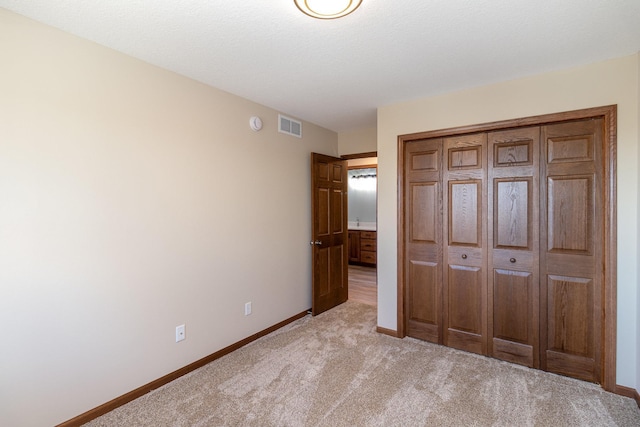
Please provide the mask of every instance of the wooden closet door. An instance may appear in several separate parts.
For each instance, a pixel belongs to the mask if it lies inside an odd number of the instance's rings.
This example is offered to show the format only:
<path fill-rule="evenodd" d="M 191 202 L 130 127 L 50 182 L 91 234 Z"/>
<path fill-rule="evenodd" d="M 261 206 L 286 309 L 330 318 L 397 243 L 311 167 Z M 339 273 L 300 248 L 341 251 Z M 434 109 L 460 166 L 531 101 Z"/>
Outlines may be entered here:
<path fill-rule="evenodd" d="M 443 175 L 444 195 L 443 199 L 444 235 L 443 303 L 444 345 L 481 354 L 487 354 L 487 290 L 486 271 L 487 255 L 486 220 L 487 206 L 486 175 L 487 169 L 486 160 L 487 134 L 478 134 L 444 138 L 444 167 Z"/>
<path fill-rule="evenodd" d="M 442 343 L 442 220 L 441 211 L 442 189 L 441 179 L 442 139 L 429 139 L 408 144 L 404 154 L 404 207 L 406 222 L 404 226 L 405 258 L 405 323 L 407 335 L 413 337 L 436 343 Z"/>
<path fill-rule="evenodd" d="M 541 156 L 543 160 L 541 190 L 542 195 L 541 242 L 541 367 L 545 370 L 593 382 L 601 382 L 602 313 L 604 222 L 602 139 L 603 135 L 603 119 L 592 119 L 575 122 L 546 126 L 542 128 Z"/>
<path fill-rule="evenodd" d="M 531 127 L 490 133 L 488 137 L 488 201 L 488 270 L 488 304 L 489 356 L 531 367 L 539 367 L 539 152 L 540 127 Z"/>

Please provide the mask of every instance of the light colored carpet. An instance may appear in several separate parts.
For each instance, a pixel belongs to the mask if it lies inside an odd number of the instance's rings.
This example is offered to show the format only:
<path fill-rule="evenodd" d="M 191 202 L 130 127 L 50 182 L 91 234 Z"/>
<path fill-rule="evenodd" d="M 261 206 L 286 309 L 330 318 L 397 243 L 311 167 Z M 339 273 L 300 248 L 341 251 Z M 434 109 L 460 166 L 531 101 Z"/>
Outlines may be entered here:
<path fill-rule="evenodd" d="M 376 312 L 374 307 L 354 302 L 349 302 L 316 317 L 307 316 L 224 357 L 87 424 L 91 426 L 433 426 L 640 426 L 640 411 L 633 400 L 603 391 L 599 386 L 407 338 L 402 340 L 375 333 Z"/>

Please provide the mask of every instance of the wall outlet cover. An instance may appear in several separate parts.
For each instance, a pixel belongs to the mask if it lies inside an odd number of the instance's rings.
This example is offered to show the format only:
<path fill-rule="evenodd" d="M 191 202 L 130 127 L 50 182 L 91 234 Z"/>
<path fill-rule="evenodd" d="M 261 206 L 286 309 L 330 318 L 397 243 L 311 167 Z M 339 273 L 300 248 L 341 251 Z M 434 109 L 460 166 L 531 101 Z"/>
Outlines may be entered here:
<path fill-rule="evenodd" d="M 184 324 L 176 327 L 176 343 L 182 341 L 186 338 L 186 333 L 185 326 Z"/>

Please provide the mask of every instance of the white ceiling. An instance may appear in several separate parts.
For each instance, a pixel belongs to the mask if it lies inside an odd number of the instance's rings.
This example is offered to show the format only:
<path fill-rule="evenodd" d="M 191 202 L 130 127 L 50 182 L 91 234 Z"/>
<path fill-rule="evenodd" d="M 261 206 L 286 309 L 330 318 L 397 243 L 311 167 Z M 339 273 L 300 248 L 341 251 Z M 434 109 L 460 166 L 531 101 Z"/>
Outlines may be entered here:
<path fill-rule="evenodd" d="M 393 103 L 632 54 L 640 51 L 640 0 L 363 0 L 362 6 L 352 14 L 337 20 L 321 21 L 302 14 L 290 0 L 0 0 L 2 7 L 205 83 L 339 132 L 375 126 L 377 107 Z"/>

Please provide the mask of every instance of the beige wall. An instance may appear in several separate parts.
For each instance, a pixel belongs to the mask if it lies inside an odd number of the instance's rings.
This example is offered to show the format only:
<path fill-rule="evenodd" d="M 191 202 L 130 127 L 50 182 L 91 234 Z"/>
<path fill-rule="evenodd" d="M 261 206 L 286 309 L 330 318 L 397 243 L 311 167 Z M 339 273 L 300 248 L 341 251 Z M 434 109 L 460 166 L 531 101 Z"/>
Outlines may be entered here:
<path fill-rule="evenodd" d="M 375 127 L 339 133 L 338 138 L 339 154 L 342 155 L 366 153 L 377 151 L 377 131 Z"/>
<path fill-rule="evenodd" d="M 276 132 L 278 112 L 155 67 L 0 9 L 0 292 L 0 324 L 3 330 L 0 354 L 0 426 L 42 426 L 60 423 L 309 308 L 310 304 L 310 151 L 338 156 L 338 134 L 304 122 L 303 140 Z M 249 117 L 258 114 L 265 123 L 261 132 L 250 131 Z M 175 326 L 185 323 L 187 340 L 175 344 Z M 253 315 L 245 317 L 242 309 L 247 301 L 253 302 Z"/>
<path fill-rule="evenodd" d="M 378 303 L 378 326 L 395 330 L 397 326 L 396 292 L 397 286 L 397 135 L 580 109 L 614 104 L 618 105 L 618 280 L 617 382 L 621 385 L 638 388 L 640 359 L 638 321 L 638 221 L 639 101 L 639 54 L 585 66 L 408 102 L 383 107 L 378 110 Z"/>

